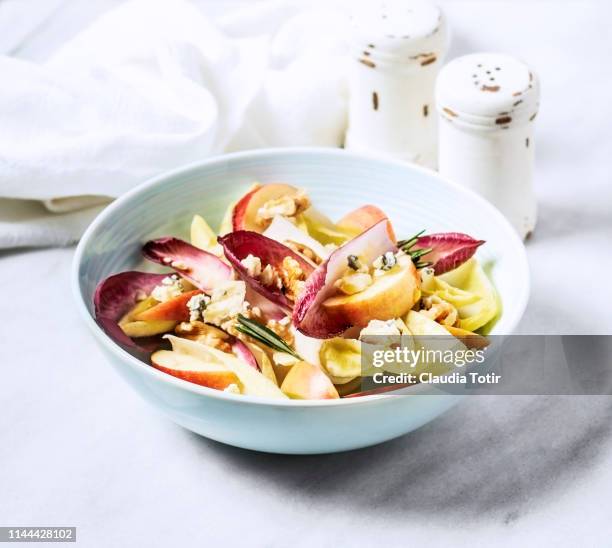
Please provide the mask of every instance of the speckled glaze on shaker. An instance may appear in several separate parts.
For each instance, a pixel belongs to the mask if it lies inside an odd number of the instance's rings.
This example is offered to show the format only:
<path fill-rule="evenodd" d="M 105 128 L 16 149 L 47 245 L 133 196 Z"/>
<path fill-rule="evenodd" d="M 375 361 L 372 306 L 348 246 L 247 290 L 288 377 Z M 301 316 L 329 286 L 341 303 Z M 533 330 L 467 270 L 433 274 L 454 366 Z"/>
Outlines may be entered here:
<path fill-rule="evenodd" d="M 533 135 L 534 121 L 538 113 L 540 93 L 538 78 L 534 71 L 525 63 L 507 55 L 487 53 L 478 53 L 455 59 L 441 70 L 436 87 L 436 99 L 439 118 L 439 169 L 441 174 L 476 191 L 488 199 L 503 212 L 524 239 L 532 232 L 536 224 L 537 208 L 533 187 L 534 139 Z"/>
<path fill-rule="evenodd" d="M 447 49 L 447 29 L 445 19 L 440 9 L 429 2 L 419 1 L 362 2 L 352 15 L 351 53 L 349 63 L 349 121 L 345 148 L 414 162 L 430 167 L 435 167 L 437 157 L 436 150 L 437 131 L 434 104 L 434 92 L 435 80 Z"/>

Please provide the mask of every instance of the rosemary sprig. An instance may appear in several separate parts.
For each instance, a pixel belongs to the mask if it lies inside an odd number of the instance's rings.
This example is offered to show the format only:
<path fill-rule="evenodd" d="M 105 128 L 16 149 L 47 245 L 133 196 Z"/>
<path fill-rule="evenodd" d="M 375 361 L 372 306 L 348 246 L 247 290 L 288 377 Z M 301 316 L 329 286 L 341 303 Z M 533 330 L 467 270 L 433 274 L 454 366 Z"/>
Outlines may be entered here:
<path fill-rule="evenodd" d="M 302 359 L 290 346 L 289 344 L 273 331 L 260 323 L 256 321 L 247 318 L 240 313 L 238 316 L 238 325 L 236 325 L 236 330 L 244 334 L 277 351 L 287 353 L 300 360 Z"/>
<path fill-rule="evenodd" d="M 402 249 L 405 247 L 410 248 L 415 244 L 417 243 L 418 239 L 418 238 L 424 234 L 426 230 L 424 229 L 419 232 L 410 238 L 408 239 L 403 240 L 399 240 L 397 243 L 398 247 Z"/>
<path fill-rule="evenodd" d="M 410 256 L 417 269 L 425 268 L 430 266 L 434 263 L 426 261 L 420 261 L 421 257 L 431 252 L 434 248 L 412 249 L 414 245 L 418 242 L 419 237 L 425 233 L 425 230 L 422 230 L 408 239 L 398 241 L 397 244 L 400 249 Z"/>

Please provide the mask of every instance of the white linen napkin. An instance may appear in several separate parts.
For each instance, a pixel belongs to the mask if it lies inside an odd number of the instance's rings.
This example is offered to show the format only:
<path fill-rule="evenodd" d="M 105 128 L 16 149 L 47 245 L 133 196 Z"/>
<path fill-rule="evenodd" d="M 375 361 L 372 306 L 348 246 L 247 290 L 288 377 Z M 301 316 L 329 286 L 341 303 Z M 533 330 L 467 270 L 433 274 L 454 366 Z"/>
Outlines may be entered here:
<path fill-rule="evenodd" d="M 9 54 L 19 48 L 21 44 L 36 32 L 38 28 L 44 24 L 60 7 L 65 0 L 46 0 L 37 4 L 34 10 L 32 5 L 24 5 L 23 0 L 0 0 L 0 41 L 0 53 L 4 53 Z"/>
<path fill-rule="evenodd" d="M 306 145 L 337 146 L 342 142 L 346 116 L 343 69 L 342 14 L 332 10 L 304 11 L 285 3 L 283 12 L 276 1 L 224 17 L 214 25 L 198 8 L 183 0 L 133 0 L 105 15 L 61 48 L 43 65 L 1 55 L 0 118 L 0 198 L 41 201 L 51 214 L 31 205 L 12 208 L 13 201 L 0 204 L 0 247 L 63 245 L 77 240 L 93 211 L 83 213 L 82 209 L 117 196 L 157 173 L 225 151 L 265 146 Z"/>

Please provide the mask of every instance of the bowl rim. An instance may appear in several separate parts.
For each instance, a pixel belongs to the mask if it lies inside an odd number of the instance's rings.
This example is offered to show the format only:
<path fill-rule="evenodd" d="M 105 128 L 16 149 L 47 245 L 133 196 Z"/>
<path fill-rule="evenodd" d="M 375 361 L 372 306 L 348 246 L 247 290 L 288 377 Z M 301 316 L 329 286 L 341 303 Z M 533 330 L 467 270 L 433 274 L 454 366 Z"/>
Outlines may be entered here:
<path fill-rule="evenodd" d="M 80 314 L 99 343 L 122 362 L 146 375 L 151 375 L 156 379 L 192 393 L 237 404 L 285 407 L 310 408 L 363 405 L 377 401 L 398 397 L 398 395 L 384 394 L 328 400 L 311 400 L 277 399 L 233 394 L 188 382 L 158 370 L 133 356 L 112 340 L 101 328 L 90 313 L 80 289 L 79 271 L 90 239 L 99 226 L 126 202 L 146 190 L 163 185 L 170 179 L 236 160 L 269 156 L 288 156 L 297 155 L 351 158 L 415 171 L 437 179 L 442 185 L 454 191 L 467 195 L 481 207 L 487 209 L 504 229 L 509 240 L 522 257 L 521 264 L 515 266 L 521 271 L 522 291 L 518 299 L 514 300 L 515 310 L 512 316 L 505 318 L 508 334 L 513 332 L 524 314 L 530 294 L 530 273 L 525 247 L 515 230 L 499 210 L 480 195 L 428 168 L 404 161 L 377 157 L 338 148 L 322 147 L 271 147 L 221 154 L 174 168 L 149 178 L 113 201 L 100 212 L 86 229 L 78 244 L 72 261 L 71 274 L 71 286 Z M 404 396 L 415 396 L 420 394 L 412 393 Z M 414 385 L 416 393 L 420 385 Z"/>

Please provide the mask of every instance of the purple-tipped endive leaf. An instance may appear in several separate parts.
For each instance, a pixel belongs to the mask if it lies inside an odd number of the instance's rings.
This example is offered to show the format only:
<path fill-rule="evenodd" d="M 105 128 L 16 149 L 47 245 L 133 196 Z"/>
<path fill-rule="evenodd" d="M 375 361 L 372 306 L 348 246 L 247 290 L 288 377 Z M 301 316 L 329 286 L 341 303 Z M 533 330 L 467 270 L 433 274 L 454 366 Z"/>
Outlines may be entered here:
<path fill-rule="evenodd" d="M 337 319 L 326 313 L 322 303 L 337 292 L 334 283 L 346 273 L 349 255 L 357 256 L 368 265 L 381 255 L 387 252 L 397 252 L 397 247 L 390 238 L 387 227 L 387 219 L 379 222 L 355 238 L 351 240 L 333 252 L 327 260 L 319 266 L 309 278 L 295 305 L 293 312 L 293 322 L 297 329 L 307 336 L 321 339 L 333 337 L 345 331 L 352 326 L 349 322 L 339 323 Z"/>
<path fill-rule="evenodd" d="M 125 348 L 148 352 L 160 344 L 155 338 L 143 338 L 136 341 L 126 335 L 119 326 L 118 323 L 125 314 L 134 307 L 141 298 L 150 294 L 154 287 L 161 283 L 166 274 L 155 274 L 133 271 L 128 271 L 108 277 L 97 285 L 94 295 L 94 311 L 96 321 L 113 340 Z"/>
<path fill-rule="evenodd" d="M 248 231 L 235 231 L 217 239 L 222 246 L 226 257 L 243 280 L 256 292 L 286 310 L 292 310 L 293 304 L 276 284 L 266 285 L 261 281 L 261 277 L 255 277 L 249 274 L 248 270 L 241 261 L 251 255 L 260 259 L 262 270 L 268 265 L 279 270 L 285 258 L 290 257 L 296 261 L 307 278 L 313 271 L 315 266 L 288 247 L 259 233 Z"/>
<path fill-rule="evenodd" d="M 205 292 L 209 291 L 221 282 L 232 279 L 232 270 L 227 264 L 214 255 L 177 238 L 171 237 L 165 237 L 149 241 L 143 246 L 142 252 L 144 257 L 154 262 L 170 268 Z"/>
<path fill-rule="evenodd" d="M 267 320 L 280 320 L 286 316 L 286 310 L 278 304 L 276 304 L 260 294 L 247 284 L 246 291 L 246 301 L 252 306 L 250 307 L 259 309 L 261 316 Z"/>
<path fill-rule="evenodd" d="M 486 242 L 483 240 L 477 240 L 468 235 L 460 233 L 437 233 L 424 236 L 418 238 L 417 243 L 413 246 L 413 250 L 421 249 L 432 248 L 432 251 L 422 256 L 422 260 L 433 263 L 434 273 L 438 275 L 448 272 L 458 267 L 470 259 L 475 253 L 478 247 Z"/>

